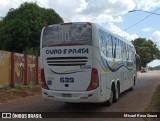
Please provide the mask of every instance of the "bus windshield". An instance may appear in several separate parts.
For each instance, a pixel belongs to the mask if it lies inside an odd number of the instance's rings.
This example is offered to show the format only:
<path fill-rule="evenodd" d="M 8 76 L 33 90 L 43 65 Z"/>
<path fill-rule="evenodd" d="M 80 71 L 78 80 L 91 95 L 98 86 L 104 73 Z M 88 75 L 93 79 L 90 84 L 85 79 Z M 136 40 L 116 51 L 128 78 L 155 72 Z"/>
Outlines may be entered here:
<path fill-rule="evenodd" d="M 62 44 L 76 44 L 91 45 L 92 39 L 92 31 L 91 24 L 83 23 L 72 23 L 70 24 L 59 24 L 51 26 L 44 28 L 44 29 L 42 37 L 42 47 L 46 47 Z"/>

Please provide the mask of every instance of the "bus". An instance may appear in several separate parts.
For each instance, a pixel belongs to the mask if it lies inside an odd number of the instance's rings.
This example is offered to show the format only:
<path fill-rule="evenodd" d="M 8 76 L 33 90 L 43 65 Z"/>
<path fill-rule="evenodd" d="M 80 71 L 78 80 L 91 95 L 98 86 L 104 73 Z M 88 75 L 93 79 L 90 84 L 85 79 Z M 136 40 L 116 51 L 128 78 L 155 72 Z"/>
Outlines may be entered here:
<path fill-rule="evenodd" d="M 126 90 L 133 89 L 136 83 L 137 74 L 136 73 L 136 51 L 132 43 L 124 38 L 117 35 L 103 28 L 96 23 L 84 22 L 74 22 L 68 23 L 55 24 L 47 26 L 42 29 L 41 35 L 40 46 L 41 68 L 42 92 L 42 98 L 46 100 L 52 100 L 61 101 L 67 103 L 79 103 L 83 102 L 88 103 L 102 103 L 110 105 L 114 102 L 117 102 L 120 94 Z"/>

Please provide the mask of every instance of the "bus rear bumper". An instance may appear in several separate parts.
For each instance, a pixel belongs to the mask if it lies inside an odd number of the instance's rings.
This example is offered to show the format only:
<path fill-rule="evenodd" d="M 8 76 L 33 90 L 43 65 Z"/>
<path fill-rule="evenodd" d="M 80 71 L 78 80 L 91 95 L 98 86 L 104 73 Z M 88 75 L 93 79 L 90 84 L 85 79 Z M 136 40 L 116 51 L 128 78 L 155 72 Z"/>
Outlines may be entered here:
<path fill-rule="evenodd" d="M 83 102 L 92 102 L 90 103 L 94 102 L 93 103 L 99 102 L 103 102 L 105 101 L 104 99 L 104 95 L 101 95 L 99 89 L 100 88 L 94 89 L 96 90 L 82 92 L 74 91 L 75 92 L 71 91 L 59 91 L 47 90 L 42 88 L 42 98 L 45 100 L 54 100 L 64 102 L 76 102 L 74 103 L 78 102 L 76 103 Z"/>

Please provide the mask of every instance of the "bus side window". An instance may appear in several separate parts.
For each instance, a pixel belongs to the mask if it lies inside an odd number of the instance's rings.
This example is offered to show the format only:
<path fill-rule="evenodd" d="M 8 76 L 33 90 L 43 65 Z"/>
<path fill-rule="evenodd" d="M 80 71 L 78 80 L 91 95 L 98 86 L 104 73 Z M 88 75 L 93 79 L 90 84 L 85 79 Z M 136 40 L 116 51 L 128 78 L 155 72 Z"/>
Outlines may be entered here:
<path fill-rule="evenodd" d="M 129 60 L 129 46 L 127 44 L 126 48 L 127 46 L 126 50 L 127 48 L 126 53 L 127 51 L 127 60 Z"/>
<path fill-rule="evenodd" d="M 111 42 L 112 48 L 111 46 L 112 52 L 112 57 L 114 57 L 113 48 L 114 50 L 113 46 L 114 42 L 113 41 L 113 36 L 111 36 Z"/>
<path fill-rule="evenodd" d="M 106 43 L 105 42 L 106 54 L 105 52 L 106 57 L 109 57 L 109 46 L 110 36 L 107 32 L 105 35 L 105 39 Z"/>
<path fill-rule="evenodd" d="M 102 38 L 103 42 L 102 43 L 102 47 L 103 49 L 102 50 L 104 55 L 106 51 L 105 44 L 106 42 L 105 37 L 105 33 L 103 31 Z"/>
<path fill-rule="evenodd" d="M 108 57 L 108 45 L 106 41 L 106 57 Z"/>
<path fill-rule="evenodd" d="M 112 57 L 111 42 L 111 35 L 109 33 L 107 43 L 107 49 L 108 57 Z"/>
<path fill-rule="evenodd" d="M 99 46 L 101 46 L 101 50 L 104 55 L 106 56 L 107 49 L 106 44 L 107 46 L 106 33 L 103 31 L 101 31 L 100 37 L 101 41 L 101 45 Z"/>
<path fill-rule="evenodd" d="M 120 55 L 120 59 L 122 59 L 122 46 L 121 45 L 122 41 L 120 39 L 120 46 L 119 44 L 120 50 L 120 54 L 119 52 Z"/>
<path fill-rule="evenodd" d="M 125 55 L 124 59 L 127 60 L 127 47 L 126 43 L 124 43 L 125 49 L 124 51 Z"/>
<path fill-rule="evenodd" d="M 117 57 L 116 53 L 117 49 L 117 38 L 115 36 L 113 43 L 114 50 L 113 51 L 113 58 L 116 58 Z"/>
<path fill-rule="evenodd" d="M 121 59 L 121 49 L 120 44 L 120 40 L 118 38 L 117 44 L 116 55 L 118 59 Z"/>
<path fill-rule="evenodd" d="M 126 53 L 125 44 L 126 43 L 122 42 L 122 56 L 123 60 L 126 60 Z"/>

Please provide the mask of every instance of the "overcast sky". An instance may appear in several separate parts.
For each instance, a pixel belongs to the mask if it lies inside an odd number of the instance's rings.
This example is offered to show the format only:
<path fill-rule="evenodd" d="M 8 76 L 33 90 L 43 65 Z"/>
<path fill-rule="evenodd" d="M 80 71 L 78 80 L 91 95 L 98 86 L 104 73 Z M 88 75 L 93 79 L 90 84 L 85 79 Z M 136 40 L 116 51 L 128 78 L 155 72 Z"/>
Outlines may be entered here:
<path fill-rule="evenodd" d="M 66 22 L 74 22 L 81 21 L 85 22 L 85 21 L 98 23 L 107 29 L 113 32 L 129 39 L 129 40 L 133 40 L 136 38 L 140 37 L 153 40 L 160 48 L 160 15 L 151 14 L 144 12 L 139 11 L 135 12 L 129 12 L 127 11 L 136 10 L 140 10 L 154 12 L 158 14 L 160 14 L 160 0 L 37 0 L 37 4 L 42 7 L 51 8 L 55 10 L 63 19 Z M 19 7 L 20 4 L 26 1 L 31 2 L 31 1 L 36 2 L 36 0 L 1 0 L 0 5 L 0 16 L 4 17 L 10 8 L 15 8 Z"/>

